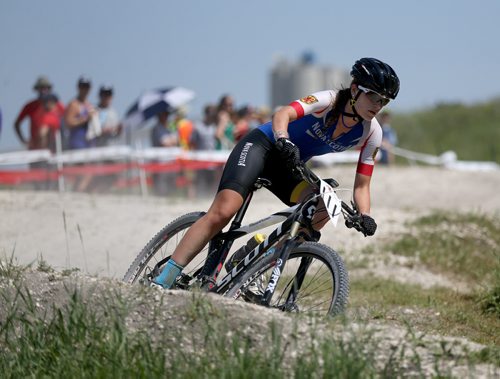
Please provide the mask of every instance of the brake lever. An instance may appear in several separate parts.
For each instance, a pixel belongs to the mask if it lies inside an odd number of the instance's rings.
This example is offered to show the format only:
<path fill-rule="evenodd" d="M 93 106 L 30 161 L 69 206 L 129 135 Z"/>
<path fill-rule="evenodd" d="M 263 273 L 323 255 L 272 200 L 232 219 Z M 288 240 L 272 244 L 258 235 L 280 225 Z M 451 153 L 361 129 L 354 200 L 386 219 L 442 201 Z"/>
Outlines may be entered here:
<path fill-rule="evenodd" d="M 360 214 L 355 203 L 351 200 L 352 212 L 353 213 L 350 213 L 344 214 L 345 220 L 345 224 L 347 228 L 353 228 L 358 231 L 362 233 L 366 238 L 367 235 L 365 229 L 361 223 L 362 219 Z"/>
<path fill-rule="evenodd" d="M 300 173 L 301 175 L 303 180 L 314 187 L 319 188 L 319 183 L 320 179 L 315 175 L 313 171 L 308 168 L 305 163 L 301 162 L 301 165 L 296 168 Z"/>

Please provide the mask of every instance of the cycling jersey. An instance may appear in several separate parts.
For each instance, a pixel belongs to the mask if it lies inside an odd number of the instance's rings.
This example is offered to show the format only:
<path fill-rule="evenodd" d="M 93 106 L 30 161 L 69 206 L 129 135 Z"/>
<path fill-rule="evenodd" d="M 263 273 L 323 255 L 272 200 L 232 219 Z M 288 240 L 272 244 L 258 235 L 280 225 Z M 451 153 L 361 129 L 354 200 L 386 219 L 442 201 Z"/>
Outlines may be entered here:
<path fill-rule="evenodd" d="M 321 155 L 333 152 L 340 152 L 355 147 L 361 148 L 358 164 L 357 172 L 369 176 L 373 175 L 374 159 L 382 140 L 382 130 L 378 122 L 374 117 L 371 121 L 362 120 L 347 131 L 334 139 L 331 139 L 337 125 L 337 121 L 329 126 L 324 126 L 333 109 L 336 92 L 331 90 L 317 92 L 290 103 L 297 113 L 297 119 L 289 124 L 288 131 L 291 141 L 299 147 L 301 158 L 304 162 L 315 156 Z M 273 143 L 272 121 L 259 127 Z"/>
<path fill-rule="evenodd" d="M 356 124 L 347 132 L 332 140 L 332 136 L 338 122 L 326 127 L 325 124 L 332 111 L 336 93 L 332 91 L 322 91 L 295 101 L 290 104 L 296 111 L 298 118 L 289 124 L 288 129 L 290 140 L 298 146 L 300 152 L 301 160 L 306 161 L 315 156 L 321 155 L 332 152 L 339 152 L 354 147 L 361 147 L 357 172 L 371 177 L 374 164 L 374 157 L 381 143 L 382 135 L 382 130 L 375 118 L 370 121 L 363 120 Z M 258 177 L 269 179 L 272 183 L 269 189 L 286 204 L 291 205 L 296 203 L 300 193 L 297 189 L 305 182 L 295 179 L 285 167 L 278 152 L 274 146 L 275 141 L 272 129 L 272 122 L 260 126 L 242 138 L 232 151 L 226 163 L 218 190 L 230 189 L 240 193 L 244 199 L 251 190 Z"/>

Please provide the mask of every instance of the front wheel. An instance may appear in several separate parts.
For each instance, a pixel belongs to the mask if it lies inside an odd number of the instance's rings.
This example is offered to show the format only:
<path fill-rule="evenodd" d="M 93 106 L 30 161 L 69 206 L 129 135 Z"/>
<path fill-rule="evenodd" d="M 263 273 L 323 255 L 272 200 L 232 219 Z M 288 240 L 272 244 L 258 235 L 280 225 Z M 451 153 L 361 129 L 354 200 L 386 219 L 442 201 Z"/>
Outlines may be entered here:
<path fill-rule="evenodd" d="M 270 306 L 285 311 L 317 314 L 322 315 L 335 315 L 343 312 L 347 302 L 349 290 L 348 273 L 342 260 L 338 254 L 328 246 L 313 242 L 305 242 L 294 248 L 290 254 L 271 300 Z M 232 287 L 226 292 L 225 297 L 239 298 L 258 303 L 262 294 L 271 278 L 275 262 L 278 258 L 277 252 L 259 261 L 238 279 Z"/>
<path fill-rule="evenodd" d="M 181 216 L 166 226 L 152 238 L 150 242 L 143 248 L 129 268 L 123 279 L 127 283 L 134 283 L 138 282 L 148 284 L 154 276 L 158 275 L 164 265 L 172 254 L 182 238 L 192 224 L 193 224 L 204 215 L 204 212 L 193 212 Z M 183 276 L 187 278 L 190 272 L 195 272 L 198 268 L 202 266 L 206 258 L 206 254 L 202 251 L 183 271 L 188 274 Z"/>

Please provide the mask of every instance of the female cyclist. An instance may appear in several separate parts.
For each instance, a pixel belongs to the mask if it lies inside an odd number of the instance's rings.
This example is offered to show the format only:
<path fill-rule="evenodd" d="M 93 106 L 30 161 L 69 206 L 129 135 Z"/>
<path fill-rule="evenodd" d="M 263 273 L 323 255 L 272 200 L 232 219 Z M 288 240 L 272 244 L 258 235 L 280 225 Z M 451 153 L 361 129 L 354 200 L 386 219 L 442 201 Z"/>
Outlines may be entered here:
<path fill-rule="evenodd" d="M 351 71 L 352 81 L 349 87 L 336 92 L 332 90 L 321 91 L 295 101 L 279 109 L 274 115 L 271 122 L 262 125 L 245 136 L 233 149 L 225 166 L 217 194 L 207 213 L 190 227 L 160 274 L 153 280 L 152 285 L 170 288 L 182 270 L 218 232 L 224 228 L 237 212 L 258 177 L 268 178 L 272 183 L 269 189 L 287 205 L 294 205 L 308 193 L 308 185 L 300 175 L 302 164 L 314 156 L 341 151 L 354 147 L 361 148 L 355 179 L 353 196 L 368 235 L 374 235 L 376 224 L 370 214 L 370 183 L 376 154 L 382 139 L 382 130 L 375 117 L 390 100 L 395 99 L 399 91 L 399 80 L 395 72 L 388 64 L 373 58 L 363 58 L 355 62 Z M 319 221 L 315 228 L 320 229 L 327 221 Z M 319 239 L 319 231 L 315 239 Z"/>

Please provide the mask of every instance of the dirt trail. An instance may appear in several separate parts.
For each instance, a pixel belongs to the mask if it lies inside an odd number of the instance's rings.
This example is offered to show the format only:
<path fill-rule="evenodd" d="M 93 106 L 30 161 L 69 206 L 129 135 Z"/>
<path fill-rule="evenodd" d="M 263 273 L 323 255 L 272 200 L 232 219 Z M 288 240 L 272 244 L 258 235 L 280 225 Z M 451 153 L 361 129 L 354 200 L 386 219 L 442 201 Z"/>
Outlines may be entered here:
<path fill-rule="evenodd" d="M 168 222 L 189 211 L 207 210 L 211 199 L 193 200 L 130 196 L 94 195 L 68 193 L 60 195 L 56 193 L 20 191 L 0 191 L 0 208 L 2 212 L 0 223 L 0 255 L 10 256 L 13 252 L 18 261 L 24 264 L 35 261 L 41 256 L 51 265 L 57 268 L 77 267 L 83 272 L 119 278 L 123 276 L 129 265 L 148 240 Z M 373 238 L 365 238 L 352 230 L 346 229 L 341 222 L 335 229 L 329 224 L 323 233 L 322 242 L 340 251 L 347 262 L 359 260 L 360 251 L 367 246 L 384 242 L 403 230 L 406 221 L 435 209 L 459 209 L 465 211 L 500 212 L 500 198 L 497 193 L 500 186 L 500 172 L 481 172 L 473 173 L 421 167 L 401 168 L 377 167 L 372 182 L 372 213 L 379 226 L 377 233 Z M 269 213 L 283 209 L 283 205 L 265 190 L 257 192 L 247 217 L 249 221 L 258 219 Z M 405 266 L 394 262 L 388 267 L 383 267 L 380 260 L 376 266 L 379 275 L 412 278 L 418 283 L 446 283 L 442 278 L 434 277 L 429 273 L 419 275 L 416 269 L 411 276 L 404 270 Z M 317 172 L 324 177 L 335 177 L 347 191 L 338 192 L 345 200 L 349 200 L 355 168 L 351 166 L 339 166 L 329 169 L 322 169 Z"/>

